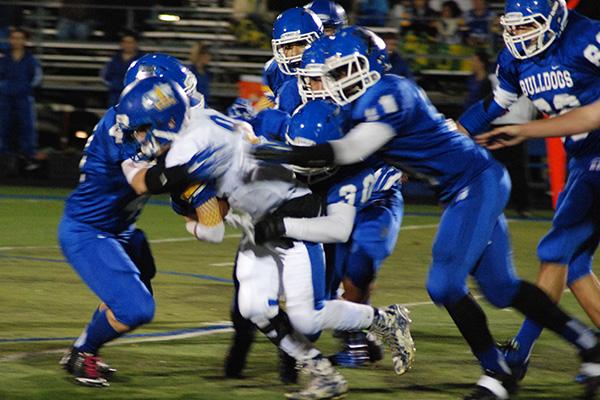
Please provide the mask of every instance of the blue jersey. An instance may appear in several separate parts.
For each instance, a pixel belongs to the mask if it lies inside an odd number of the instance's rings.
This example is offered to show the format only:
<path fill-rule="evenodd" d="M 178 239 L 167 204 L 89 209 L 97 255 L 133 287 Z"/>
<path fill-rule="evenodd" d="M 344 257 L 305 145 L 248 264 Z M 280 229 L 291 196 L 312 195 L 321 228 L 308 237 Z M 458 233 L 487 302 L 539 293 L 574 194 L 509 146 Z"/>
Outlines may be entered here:
<path fill-rule="evenodd" d="M 493 162 L 489 153 L 462 134 L 438 112 L 421 89 L 409 79 L 389 74 L 383 76 L 376 84 L 368 89 L 354 104 L 352 111 L 352 118 L 355 124 L 373 122 L 384 123 L 392 127 L 396 134 L 382 149 L 379 154 L 380 158 L 392 165 L 427 181 L 435 187 L 442 201 L 448 200 Z"/>
<path fill-rule="evenodd" d="M 396 195 L 396 193 L 401 191 L 401 184 L 400 180 L 402 176 L 402 172 L 398 169 L 381 162 L 377 162 L 373 167 L 375 170 L 375 182 L 373 186 L 373 191 L 369 203 L 374 203 L 380 200 Z"/>
<path fill-rule="evenodd" d="M 110 108 L 95 128 L 92 136 L 88 139 L 80 165 L 81 175 L 79 185 L 66 201 L 65 214 L 72 219 L 78 222 L 88 224 L 99 230 L 114 233 L 119 233 L 127 229 L 135 222 L 148 198 L 148 195 L 140 196 L 135 193 L 122 172 L 121 163 L 132 155 L 127 152 L 123 140 L 122 133 L 116 124 L 116 112 L 114 108 Z"/>
<path fill-rule="evenodd" d="M 26 52 L 22 59 L 16 61 L 12 59 L 10 51 L 6 54 L 0 53 L 0 95 L 13 96 L 30 96 L 33 88 L 41 84 L 42 76 L 42 69 L 37 59 L 31 53 Z"/>
<path fill-rule="evenodd" d="M 282 72 L 279 68 L 277 63 L 273 57 L 265 65 L 263 73 L 263 80 L 264 84 L 268 86 L 271 90 L 276 98 L 277 98 L 284 83 L 289 80 L 295 79 L 295 76 L 286 74 Z"/>
<path fill-rule="evenodd" d="M 356 208 L 358 212 L 369 203 L 376 179 L 374 170 L 366 165 L 359 167 L 355 166 L 349 167 L 341 167 L 336 175 L 324 181 L 311 186 L 311 190 L 322 194 L 326 205 L 341 203 L 345 203 Z"/>
<path fill-rule="evenodd" d="M 517 60 L 506 49 L 499 55 L 497 72 L 500 91 L 496 92 L 496 97 L 525 94 L 530 98 L 535 106 L 542 112 L 552 116 L 560 114 L 570 109 L 593 103 L 600 98 L 600 22 L 588 19 L 571 10 L 566 28 L 558 40 L 541 55 L 523 60 Z M 564 141 L 565 150 L 572 157 L 579 157 L 596 154 L 600 151 L 600 129 L 588 133 L 566 137 Z"/>

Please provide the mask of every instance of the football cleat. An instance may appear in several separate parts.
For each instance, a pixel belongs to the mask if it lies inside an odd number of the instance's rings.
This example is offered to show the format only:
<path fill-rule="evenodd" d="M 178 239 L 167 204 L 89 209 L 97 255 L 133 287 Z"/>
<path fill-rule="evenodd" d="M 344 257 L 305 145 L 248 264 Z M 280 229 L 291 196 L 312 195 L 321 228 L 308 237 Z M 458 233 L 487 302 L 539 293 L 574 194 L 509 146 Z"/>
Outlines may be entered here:
<path fill-rule="evenodd" d="M 379 309 L 375 314 L 372 325 L 369 327 L 369 331 L 379 340 L 388 347 L 392 356 L 393 367 L 396 374 L 401 375 L 405 373 L 412 367 L 416 350 L 410 332 L 410 321 L 408 309 L 403 306 L 395 304 L 391 305 L 384 309 Z"/>
<path fill-rule="evenodd" d="M 369 361 L 368 345 L 365 332 L 359 331 L 350 331 L 352 332 L 347 332 L 343 335 L 342 339 L 344 343 L 344 349 L 330 357 L 330 361 L 335 365 L 352 368 L 361 366 Z"/>
<path fill-rule="evenodd" d="M 308 374 L 311 379 L 307 387 L 303 390 L 297 392 L 285 393 L 286 399 L 301 400 L 332 399 L 340 399 L 348 392 L 348 386 L 344 377 L 333 367 L 328 359 L 321 356 L 305 361 L 302 366 L 302 371 Z"/>
<path fill-rule="evenodd" d="M 510 399 L 510 395 L 516 392 L 517 388 L 517 381 L 513 376 L 504 374 L 498 374 L 491 371 L 485 371 L 485 373 L 479 380 L 471 393 L 464 397 L 464 400 L 506 400 Z"/>
<path fill-rule="evenodd" d="M 519 343 L 515 339 L 511 339 L 506 342 L 497 344 L 498 348 L 503 354 L 510 368 L 515 379 L 520 382 L 524 379 L 528 370 L 530 359 L 528 356 L 524 363 L 519 362 L 517 355 L 519 348 Z"/>
<path fill-rule="evenodd" d="M 584 393 L 581 398 L 585 400 L 594 400 L 600 388 L 600 343 L 593 348 L 580 353 L 582 360 L 578 377 L 580 383 L 584 385 Z M 595 337 L 600 338 L 600 336 L 597 332 Z"/>
<path fill-rule="evenodd" d="M 63 368 L 68 372 L 73 375 L 76 382 L 82 385 L 92 387 L 108 387 L 109 383 L 99 370 L 100 369 L 98 364 L 101 363 L 106 366 L 97 355 L 81 352 L 73 349 L 66 360 L 64 355 L 61 361 L 61 365 L 64 359 Z"/>
<path fill-rule="evenodd" d="M 101 376 L 107 380 L 113 377 L 116 373 L 117 369 L 112 367 L 108 364 L 103 361 L 101 357 L 97 356 L 97 360 L 96 365 L 97 365 L 97 369 Z M 74 348 L 70 348 L 67 352 L 64 353 L 59 362 L 59 363 L 67 372 L 72 373 L 72 372 L 69 368 L 71 358 L 76 356 L 78 352 Z"/>

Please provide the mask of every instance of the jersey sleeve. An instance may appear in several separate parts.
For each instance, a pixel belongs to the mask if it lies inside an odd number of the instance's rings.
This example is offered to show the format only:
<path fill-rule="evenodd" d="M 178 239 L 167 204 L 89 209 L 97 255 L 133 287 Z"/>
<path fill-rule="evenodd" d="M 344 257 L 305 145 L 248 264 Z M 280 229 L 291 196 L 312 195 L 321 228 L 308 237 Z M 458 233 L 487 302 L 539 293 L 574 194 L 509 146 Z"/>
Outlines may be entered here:
<path fill-rule="evenodd" d="M 285 135 L 290 119 L 290 115 L 283 111 L 274 109 L 265 109 L 258 113 L 254 120 L 251 123 L 252 126 L 256 135 L 263 137 L 269 141 L 285 141 Z"/>
<path fill-rule="evenodd" d="M 494 91 L 494 101 L 504 109 L 508 109 L 512 104 L 516 102 L 521 93 L 519 83 L 519 75 L 514 60 L 506 49 L 499 54 L 496 69 L 496 77 L 498 80 L 498 84 Z"/>

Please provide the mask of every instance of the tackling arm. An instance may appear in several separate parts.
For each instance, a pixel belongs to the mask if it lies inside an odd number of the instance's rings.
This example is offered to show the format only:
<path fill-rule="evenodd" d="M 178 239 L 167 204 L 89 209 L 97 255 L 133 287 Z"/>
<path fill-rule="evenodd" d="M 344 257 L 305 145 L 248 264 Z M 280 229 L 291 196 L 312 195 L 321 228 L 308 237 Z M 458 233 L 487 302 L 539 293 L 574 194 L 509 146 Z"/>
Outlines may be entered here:
<path fill-rule="evenodd" d="M 285 230 L 285 237 L 300 240 L 304 240 L 322 243 L 344 243 L 348 241 L 353 229 L 356 212 L 356 208 L 345 203 L 336 203 L 327 206 L 327 216 L 312 218 L 291 218 L 287 217 L 283 219 Z"/>

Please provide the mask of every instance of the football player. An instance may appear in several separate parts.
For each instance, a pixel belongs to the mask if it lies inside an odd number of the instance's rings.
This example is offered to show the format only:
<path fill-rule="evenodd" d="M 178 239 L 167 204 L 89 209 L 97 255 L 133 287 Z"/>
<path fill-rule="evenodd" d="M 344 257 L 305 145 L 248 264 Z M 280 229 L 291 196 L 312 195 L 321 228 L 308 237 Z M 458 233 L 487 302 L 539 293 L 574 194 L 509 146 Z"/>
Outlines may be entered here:
<path fill-rule="evenodd" d="M 457 131 L 456 126 L 439 114 L 419 87 L 404 77 L 382 74 L 383 66 L 377 52 L 371 51 L 378 46 L 369 32 L 359 29 L 343 30 L 329 41 L 329 51 L 324 60 L 323 84 L 334 100 L 341 105 L 352 104 L 352 113 L 355 125 L 344 138 L 313 146 L 292 146 L 288 147 L 263 145 L 255 148 L 254 155 L 259 159 L 311 167 L 354 164 L 375 153 L 403 170 L 429 181 L 436 189 L 440 201 L 446 204 L 433 248 L 433 259 L 427 284 L 428 291 L 434 302 L 445 307 L 477 357 L 485 373 L 467 399 L 506 399 L 516 387 L 516 380 L 491 335 L 483 311 L 469 293 L 466 283 L 468 275 L 473 275 L 485 297 L 496 307 L 513 307 L 542 325 L 551 329 L 578 348 L 582 359 L 581 373 L 585 376 L 587 395 L 592 397 L 600 380 L 600 346 L 593 332 L 580 322 L 560 310 L 540 288 L 520 279 L 515 275 L 511 259 L 507 226 L 503 213 L 510 191 L 510 183 L 506 170 L 491 158 L 488 152 Z"/>
<path fill-rule="evenodd" d="M 155 267 L 144 233 L 135 229 L 135 223 L 150 194 L 179 190 L 188 183 L 185 165 L 167 169 L 163 163 L 150 163 L 184 126 L 188 118 L 188 98 L 178 84 L 164 78 L 154 77 L 132 83 L 125 89 L 117 106 L 109 109 L 95 128 L 86 145 L 80 165 L 81 173 L 79 185 L 66 201 L 65 211 L 59 226 L 58 238 L 65 257 L 85 283 L 102 301 L 88 325 L 61 362 L 80 384 L 99 387 L 108 386 L 107 375 L 114 371 L 101 361 L 98 355 L 99 349 L 106 343 L 152 320 L 155 306 L 149 281 L 154 275 Z M 145 106 L 145 113 L 133 112 Z M 143 98 L 143 104 L 135 102 Z"/>
<path fill-rule="evenodd" d="M 308 341 L 294 331 L 307 335 L 326 329 L 368 329 L 388 345 L 392 354 L 404 354 L 409 338 L 407 318 L 402 308 L 396 305 L 378 310 L 370 306 L 335 300 L 324 300 L 324 258 L 321 245 L 302 241 L 276 241 L 263 245 L 255 244 L 247 234 L 239 246 L 235 262 L 238 306 L 242 316 L 249 319 L 279 347 L 302 364 L 312 376 L 312 380 L 306 389 L 290 396 L 301 399 L 327 398 L 344 393 L 348 389 L 345 381 Z M 185 166 L 187 172 L 197 183 L 184 192 L 182 198 L 189 203 L 196 212 L 196 217 L 186 210 L 186 229 L 198 239 L 217 242 L 223 239 L 222 213 L 217 205 L 215 197 L 226 198 L 232 209 L 248 213 L 255 223 L 267 213 L 279 212 L 299 217 L 305 216 L 305 204 L 313 205 L 308 189 L 298 185 L 290 171 L 285 168 L 260 165 L 248 156 L 245 150 L 246 143 L 235 132 L 235 122 L 210 108 L 194 113 L 188 131 L 173 143 L 166 157 L 165 166 L 170 169 Z M 398 356 L 393 359 L 395 371 L 402 374 L 410 365 L 408 359 Z M 286 300 L 286 313 L 279 308 L 278 297 L 281 286 Z M 142 107 L 131 114 L 144 113 Z M 308 207 L 310 213 L 316 208 Z"/>
<path fill-rule="evenodd" d="M 521 1 L 509 0 L 501 23 L 504 27 L 503 37 L 507 47 L 498 56 L 497 75 L 500 83 L 493 96 L 469 109 L 460 119 L 461 124 L 472 136 L 481 133 L 491 120 L 502 114 L 520 95 L 527 95 L 540 112 L 553 116 L 564 113 L 571 109 L 592 103 L 600 99 L 600 22 L 588 19 L 573 11 L 568 11 L 564 0 Z M 600 284 L 592 271 L 592 257 L 600 239 L 597 189 L 600 182 L 595 166 L 600 153 L 600 129 L 593 125 L 583 131 L 567 124 L 551 120 L 547 123 L 539 122 L 537 126 L 551 126 L 542 136 L 562 136 L 570 132 L 585 132 L 564 137 L 564 147 L 569 157 L 569 178 L 564 190 L 560 195 L 551 230 L 539 243 L 537 251 L 541 264 L 537 282 L 557 302 L 563 294 L 565 282 L 596 326 L 600 326 Z M 528 318 L 508 348 L 508 362 L 523 378 L 534 342 L 540 334 L 543 328 Z M 498 138 L 499 142 L 490 146 L 499 147 L 504 139 Z M 573 121 L 580 113 L 575 113 L 567 121 Z M 506 128 L 508 133 L 516 128 Z"/>

